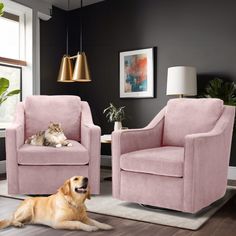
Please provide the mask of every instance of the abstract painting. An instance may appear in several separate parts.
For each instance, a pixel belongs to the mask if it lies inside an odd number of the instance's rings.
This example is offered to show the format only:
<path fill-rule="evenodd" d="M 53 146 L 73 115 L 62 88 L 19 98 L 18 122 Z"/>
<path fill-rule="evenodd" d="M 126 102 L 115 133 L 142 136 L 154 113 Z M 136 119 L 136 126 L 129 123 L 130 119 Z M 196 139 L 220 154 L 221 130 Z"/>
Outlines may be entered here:
<path fill-rule="evenodd" d="M 153 97 L 153 47 L 148 49 L 144 49 L 122 52 L 120 54 L 120 97 L 123 98 L 127 97 L 128 98 L 149 97 Z"/>

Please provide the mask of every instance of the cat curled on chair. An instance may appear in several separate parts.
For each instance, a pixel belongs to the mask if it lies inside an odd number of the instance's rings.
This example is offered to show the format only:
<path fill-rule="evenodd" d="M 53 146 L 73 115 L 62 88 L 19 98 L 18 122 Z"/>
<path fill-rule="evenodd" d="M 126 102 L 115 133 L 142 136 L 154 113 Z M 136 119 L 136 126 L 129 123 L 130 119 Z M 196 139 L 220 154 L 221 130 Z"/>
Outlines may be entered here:
<path fill-rule="evenodd" d="M 64 133 L 60 123 L 58 123 L 50 122 L 50 123 L 47 130 L 44 131 L 40 131 L 30 137 L 26 139 L 25 144 L 29 144 L 37 146 L 50 146 L 58 148 L 64 146 L 72 147 L 71 146 L 73 145 L 67 139 Z"/>

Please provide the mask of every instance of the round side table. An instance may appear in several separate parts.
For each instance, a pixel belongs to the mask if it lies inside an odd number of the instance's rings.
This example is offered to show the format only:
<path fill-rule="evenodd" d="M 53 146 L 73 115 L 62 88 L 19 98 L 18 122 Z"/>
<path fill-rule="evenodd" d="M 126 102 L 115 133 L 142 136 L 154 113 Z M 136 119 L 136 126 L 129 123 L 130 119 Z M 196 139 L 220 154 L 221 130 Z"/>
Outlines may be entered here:
<path fill-rule="evenodd" d="M 112 134 L 104 134 L 106 135 L 102 135 L 101 138 L 101 143 L 111 143 L 112 140 L 111 135 Z"/>

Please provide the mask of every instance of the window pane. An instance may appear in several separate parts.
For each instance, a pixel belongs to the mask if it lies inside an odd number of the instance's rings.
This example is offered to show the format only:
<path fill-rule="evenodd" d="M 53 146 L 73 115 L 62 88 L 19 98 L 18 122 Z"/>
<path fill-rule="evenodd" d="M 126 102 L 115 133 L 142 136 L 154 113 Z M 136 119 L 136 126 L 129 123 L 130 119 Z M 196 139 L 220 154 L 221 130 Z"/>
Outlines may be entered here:
<path fill-rule="evenodd" d="M 8 91 L 11 91 L 17 89 L 21 89 L 21 68 L 19 67 L 15 67 L 3 65 L 1 63 L 0 68 L 0 77 L 3 77 L 9 80 L 10 84 Z M 0 123 L 9 122 L 13 121 L 14 119 L 16 107 L 17 104 L 20 100 L 20 95 L 16 95 L 9 97 L 7 100 L 0 105 Z"/>
<path fill-rule="evenodd" d="M 0 56 L 3 57 L 11 58 L 16 59 L 20 59 L 20 47 L 19 49 L 20 41 L 20 31 L 19 22 L 15 21 L 16 20 L 11 20 L 4 17 L 0 17 L 0 30 L 1 34 L 0 41 Z"/>

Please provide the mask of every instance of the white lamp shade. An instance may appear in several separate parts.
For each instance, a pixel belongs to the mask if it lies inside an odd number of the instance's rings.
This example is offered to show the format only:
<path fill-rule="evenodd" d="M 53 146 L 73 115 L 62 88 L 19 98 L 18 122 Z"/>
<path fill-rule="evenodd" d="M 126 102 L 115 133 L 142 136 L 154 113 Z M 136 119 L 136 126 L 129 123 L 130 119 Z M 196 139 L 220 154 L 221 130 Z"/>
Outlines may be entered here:
<path fill-rule="evenodd" d="M 176 67 L 172 67 L 168 68 L 167 81 L 167 87 L 166 94 L 169 95 L 187 95 L 192 96 L 197 95 L 197 83 L 196 72 L 196 68 L 187 66 L 174 66 Z"/>

